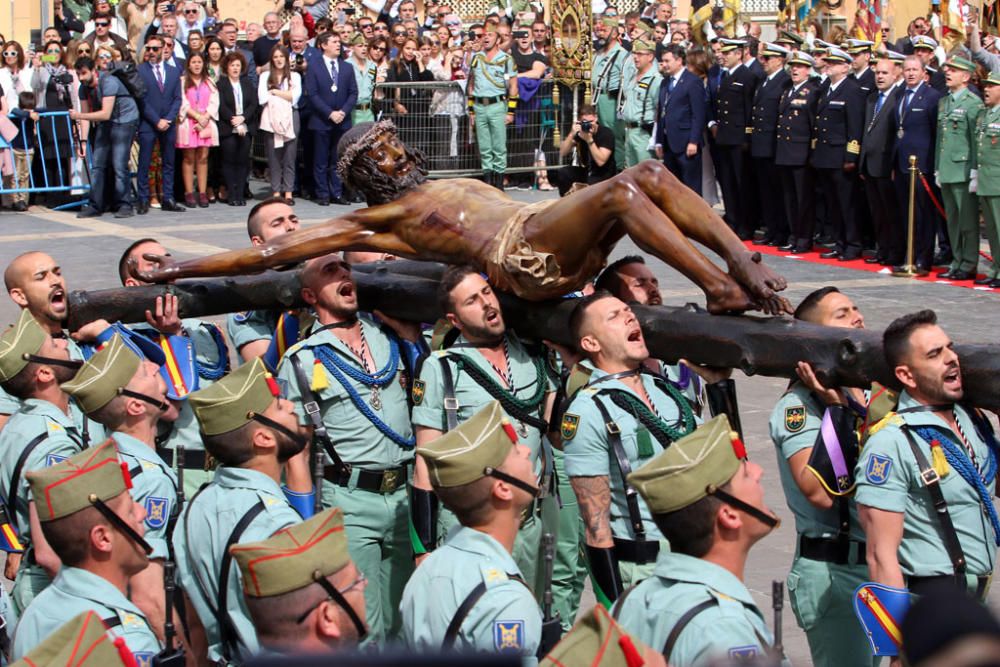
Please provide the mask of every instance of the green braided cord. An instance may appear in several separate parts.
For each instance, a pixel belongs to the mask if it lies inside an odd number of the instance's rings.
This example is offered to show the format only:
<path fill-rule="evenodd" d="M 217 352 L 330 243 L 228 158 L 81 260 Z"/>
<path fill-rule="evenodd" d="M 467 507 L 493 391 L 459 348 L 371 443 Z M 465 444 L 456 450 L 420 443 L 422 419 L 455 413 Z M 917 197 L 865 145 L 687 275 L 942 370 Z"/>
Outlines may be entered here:
<path fill-rule="evenodd" d="M 536 372 L 536 391 L 534 395 L 525 399 L 520 399 L 494 379 L 491 374 L 484 372 L 471 360 L 461 355 L 454 355 L 453 358 L 459 371 L 470 368 L 474 369 L 473 373 L 491 385 L 513 405 L 522 411 L 529 412 L 538 408 L 544 398 L 546 389 L 544 363 L 538 356 L 531 358 Z"/>
<path fill-rule="evenodd" d="M 644 402 L 633 394 L 625 390 L 613 389 L 608 391 L 610 397 L 615 404 L 624 409 L 632 411 L 639 420 L 657 439 L 665 447 L 691 433 L 695 428 L 695 421 L 693 411 L 687 399 L 674 387 L 669 382 L 657 386 L 665 390 L 678 407 L 680 412 L 679 427 L 672 426 L 648 408 Z"/>

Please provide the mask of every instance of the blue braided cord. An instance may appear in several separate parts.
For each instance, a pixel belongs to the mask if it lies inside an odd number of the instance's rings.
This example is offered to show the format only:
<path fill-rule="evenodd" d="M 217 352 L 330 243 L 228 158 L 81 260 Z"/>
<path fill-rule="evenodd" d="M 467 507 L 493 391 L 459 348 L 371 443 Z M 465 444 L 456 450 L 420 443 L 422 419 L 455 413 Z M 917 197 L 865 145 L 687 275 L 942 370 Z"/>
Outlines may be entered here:
<path fill-rule="evenodd" d="M 325 344 L 312 348 L 315 356 L 319 359 L 327 369 L 333 372 L 335 368 L 361 384 L 381 387 L 391 383 L 398 369 L 399 355 L 399 347 L 395 340 L 389 337 L 389 359 L 384 367 L 372 375 L 353 366 L 334 352 Z"/>
<path fill-rule="evenodd" d="M 934 439 L 940 443 L 946 459 L 950 466 L 958 472 L 961 477 L 975 489 L 990 520 L 994 532 L 996 545 L 1000 546 L 1000 520 L 987 487 L 995 478 L 997 470 L 997 461 L 993 450 L 989 448 L 986 464 L 982 477 L 963 449 L 940 429 L 935 427 L 926 426 L 910 428 L 930 444 Z"/>
<path fill-rule="evenodd" d="M 228 351 L 225 341 L 220 331 L 213 325 L 207 324 L 203 324 L 216 344 L 218 355 L 218 361 L 214 366 L 210 366 L 200 363 L 197 364 L 198 373 L 201 378 L 212 381 L 216 381 L 222 378 L 226 373 L 229 364 Z"/>
<path fill-rule="evenodd" d="M 345 376 L 338 368 L 337 362 L 327 364 L 327 360 L 331 355 L 336 358 L 333 352 L 326 350 L 326 345 L 312 348 L 314 354 L 321 362 L 325 368 L 344 388 L 355 407 L 384 435 L 400 447 L 410 449 L 415 447 L 415 437 L 405 438 L 396 432 L 384 422 L 380 418 L 354 388 Z M 395 375 L 398 358 L 398 349 L 392 341 L 390 347 L 391 351 L 392 375 L 387 377 L 390 381 Z M 371 381 L 367 382 L 359 380 L 363 384 L 371 386 L 377 383 Z M 389 381 L 381 381 L 379 386 L 384 386 Z M 361 373 L 365 377 L 372 377 L 366 374 Z"/>

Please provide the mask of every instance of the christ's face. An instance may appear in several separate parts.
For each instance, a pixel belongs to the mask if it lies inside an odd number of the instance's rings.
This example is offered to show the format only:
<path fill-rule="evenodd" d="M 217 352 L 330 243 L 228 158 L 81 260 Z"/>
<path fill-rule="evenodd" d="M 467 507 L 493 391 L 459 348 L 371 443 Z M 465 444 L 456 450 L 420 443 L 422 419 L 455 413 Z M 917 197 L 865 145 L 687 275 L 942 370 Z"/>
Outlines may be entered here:
<path fill-rule="evenodd" d="M 379 134 L 376 141 L 366 154 L 377 164 L 380 171 L 387 176 L 393 178 L 399 178 L 407 175 L 415 166 L 414 162 L 407 156 L 404 145 L 400 141 L 394 132 L 385 131 Z"/>

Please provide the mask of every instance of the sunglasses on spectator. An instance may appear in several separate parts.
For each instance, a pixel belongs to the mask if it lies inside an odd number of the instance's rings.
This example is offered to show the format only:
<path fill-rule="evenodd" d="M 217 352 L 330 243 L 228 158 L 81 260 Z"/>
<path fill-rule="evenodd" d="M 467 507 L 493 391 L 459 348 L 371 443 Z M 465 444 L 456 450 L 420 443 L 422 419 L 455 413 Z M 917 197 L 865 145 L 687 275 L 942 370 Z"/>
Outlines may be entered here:
<path fill-rule="evenodd" d="M 4 51 L 3 54 L 4 57 L 16 57 L 20 54 L 16 51 Z"/>
<path fill-rule="evenodd" d="M 186 14 L 197 14 L 199 10 L 197 9 L 187 9 L 183 11 Z"/>
<path fill-rule="evenodd" d="M 380 51 L 384 51 L 386 47 L 378 46 L 371 46 L 370 48 L 369 46 L 369 51 L 373 51 L 377 50 Z"/>
<path fill-rule="evenodd" d="M 110 25 L 110 22 L 106 21 L 99 21 L 95 22 L 95 25 L 99 27 L 106 27 Z"/>
<path fill-rule="evenodd" d="M 77 53 L 83 55 L 87 55 L 91 53 L 91 49 L 87 48 L 80 48 L 82 49 L 78 49 Z"/>
<path fill-rule="evenodd" d="M 162 47 L 160 46 L 155 46 L 147 45 L 146 48 L 147 50 L 152 52 L 156 52 L 160 51 Z"/>
<path fill-rule="evenodd" d="M 103 53 L 98 56 L 99 59 L 111 59 L 113 55 L 105 53 Z"/>
<path fill-rule="evenodd" d="M 405 30 L 403 31 L 393 31 L 393 36 L 402 36 L 406 34 L 407 34 Z"/>
<path fill-rule="evenodd" d="M 484 35 L 484 33 L 472 33 L 472 38 L 475 39 L 481 39 Z"/>

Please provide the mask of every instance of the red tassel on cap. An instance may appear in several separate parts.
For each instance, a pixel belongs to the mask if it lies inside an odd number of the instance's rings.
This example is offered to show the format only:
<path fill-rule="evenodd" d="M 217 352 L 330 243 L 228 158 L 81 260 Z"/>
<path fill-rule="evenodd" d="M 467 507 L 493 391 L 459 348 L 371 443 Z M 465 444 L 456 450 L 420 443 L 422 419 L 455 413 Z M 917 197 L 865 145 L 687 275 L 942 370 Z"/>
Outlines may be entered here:
<path fill-rule="evenodd" d="M 734 452 L 738 459 L 742 460 L 746 460 L 748 457 L 745 446 L 741 439 L 734 432 L 730 435 Z"/>
<path fill-rule="evenodd" d="M 642 667 L 646 663 L 628 635 L 623 635 L 618 639 L 618 643 L 623 653 L 627 667 Z"/>
<path fill-rule="evenodd" d="M 127 490 L 131 490 L 133 487 L 133 482 L 129 470 L 128 465 L 124 462 L 120 462 L 120 465 L 122 472 L 123 479 Z"/>
<path fill-rule="evenodd" d="M 518 439 L 514 428 L 512 424 L 504 420 L 502 424 L 503 429 L 513 443 L 516 444 L 518 443 Z"/>
<path fill-rule="evenodd" d="M 116 637 L 113 642 L 125 667 L 138 667 L 137 663 L 132 653 L 127 646 L 123 637 Z"/>
<path fill-rule="evenodd" d="M 265 376 L 267 384 L 272 395 L 277 398 L 280 394 L 280 390 L 277 382 L 274 377 L 269 374 Z"/>

